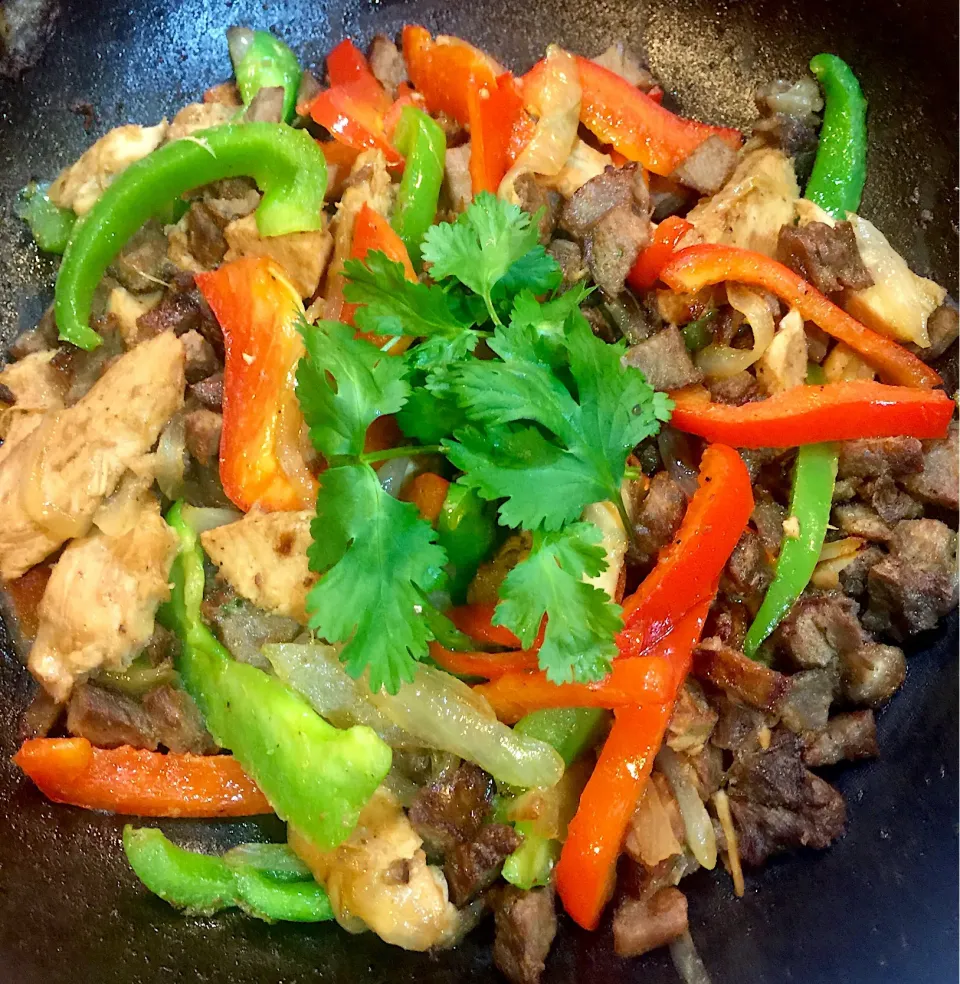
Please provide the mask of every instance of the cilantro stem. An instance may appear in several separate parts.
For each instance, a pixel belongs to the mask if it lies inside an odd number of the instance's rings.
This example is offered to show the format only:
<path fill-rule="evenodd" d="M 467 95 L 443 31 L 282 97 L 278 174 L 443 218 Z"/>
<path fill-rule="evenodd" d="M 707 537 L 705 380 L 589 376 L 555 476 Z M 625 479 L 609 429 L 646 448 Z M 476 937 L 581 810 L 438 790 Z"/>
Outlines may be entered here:
<path fill-rule="evenodd" d="M 626 533 L 632 546 L 636 549 L 638 546 L 635 528 L 629 516 L 623 501 L 622 493 L 618 493 L 613 500 L 618 511 Z"/>
<path fill-rule="evenodd" d="M 483 298 L 488 312 L 495 325 L 502 328 L 503 325 L 496 311 L 489 291 L 483 293 Z"/>
<path fill-rule="evenodd" d="M 359 461 L 366 464 L 408 456 L 413 456 L 443 453 L 444 449 L 441 445 L 407 445 L 359 455 Z"/>

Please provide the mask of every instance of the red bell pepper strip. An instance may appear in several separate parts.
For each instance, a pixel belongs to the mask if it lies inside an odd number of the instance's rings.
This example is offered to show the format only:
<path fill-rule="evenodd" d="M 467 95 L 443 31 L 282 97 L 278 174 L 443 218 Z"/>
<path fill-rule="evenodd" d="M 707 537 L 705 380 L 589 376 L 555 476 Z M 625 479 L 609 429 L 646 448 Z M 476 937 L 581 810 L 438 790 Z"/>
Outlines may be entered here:
<path fill-rule="evenodd" d="M 674 394 L 675 405 L 671 425 L 682 431 L 708 439 L 746 448 L 767 447 L 790 447 L 830 441 L 906 436 L 924 439 L 945 437 L 956 405 L 943 391 L 891 386 L 868 380 L 860 380 L 794 388 L 764 400 L 737 407 L 703 401 L 682 391 Z"/>
<path fill-rule="evenodd" d="M 311 104 L 309 112 L 314 121 L 328 130 L 334 139 L 358 150 L 375 148 L 383 152 L 388 165 L 395 166 L 403 163 L 402 157 L 391 144 L 386 133 L 384 119 L 391 107 L 391 101 L 378 81 L 371 74 L 358 76 L 351 81 L 330 88 L 319 93 Z"/>
<path fill-rule="evenodd" d="M 349 38 L 342 41 L 329 52 L 326 59 L 328 76 L 331 86 L 337 86 L 354 81 L 358 78 L 372 74 L 368 61 Z"/>
<path fill-rule="evenodd" d="M 391 261 L 403 264 L 406 279 L 416 282 L 417 278 L 405 245 L 386 218 L 364 203 L 357 215 L 354 223 L 351 258 L 364 260 L 371 251 L 382 251 Z M 343 301 L 339 320 L 352 325 L 357 305 Z M 379 348 L 390 340 L 390 336 L 360 332 L 358 336 L 366 339 Z M 414 338 L 402 335 L 390 350 L 390 354 L 399 354 L 411 345 Z"/>
<path fill-rule="evenodd" d="M 636 291 L 650 290 L 659 280 L 661 271 L 671 258 L 679 242 L 693 227 L 692 223 L 677 216 L 670 216 L 662 221 L 655 230 L 651 244 L 641 251 L 627 277 L 628 284 Z"/>
<path fill-rule="evenodd" d="M 472 86 L 494 87 L 498 75 L 502 74 L 503 69 L 483 52 L 463 40 L 456 38 L 433 39 L 426 29 L 417 25 L 406 25 L 402 33 L 402 48 L 411 81 L 424 97 L 427 108 L 432 115 L 441 111 L 465 127 L 470 121 L 468 94 Z"/>
<path fill-rule="evenodd" d="M 689 670 L 693 650 L 699 639 L 713 595 L 700 603 L 675 626 L 671 638 L 671 699 L 664 702 L 617 708 L 614 723 L 601 751 L 595 768 L 582 793 L 556 868 L 556 887 L 567 913 L 582 927 L 592 930 L 597 927 L 603 909 L 613 891 L 617 863 L 628 824 L 651 770 L 673 710 L 673 700 Z"/>
<path fill-rule="evenodd" d="M 554 684 L 543 671 L 502 673 L 491 682 L 474 686 L 474 691 L 487 699 L 502 722 L 513 724 L 532 711 L 549 708 L 568 707 L 589 707 L 612 708 L 667 701 L 673 698 L 671 665 L 665 657 L 673 639 L 671 634 L 646 655 L 615 660 L 611 672 L 598 682 Z"/>
<path fill-rule="evenodd" d="M 671 543 L 661 551 L 656 565 L 634 594 L 623 602 L 624 629 L 617 638 L 622 655 L 640 654 L 668 634 L 693 607 L 714 594 L 718 580 L 752 513 L 754 504 L 749 474 L 740 456 L 732 447 L 714 443 L 705 450 L 701 461 L 698 488 L 690 502 L 680 528 Z"/>
<path fill-rule="evenodd" d="M 493 85 L 472 82 L 468 87 L 467 100 L 471 137 L 470 169 L 473 195 L 485 191 L 496 194 L 500 184 L 511 164 L 510 151 L 515 128 L 525 114 L 523 103 L 517 83 L 509 72 L 498 77 Z"/>
<path fill-rule="evenodd" d="M 585 58 L 577 56 L 582 92 L 580 121 L 604 143 L 608 143 L 630 160 L 638 161 L 648 170 L 663 176 L 669 175 L 690 153 L 711 136 L 717 136 L 734 149 L 740 149 L 743 135 L 736 129 L 713 126 L 680 117 L 663 108 L 659 103 L 615 73 Z"/>
<path fill-rule="evenodd" d="M 40 739 L 26 740 L 12 759 L 51 801 L 84 808 L 138 816 L 209 818 L 273 813 L 266 798 L 233 757 L 228 755 L 202 756 L 144 751 L 127 746 L 107 750 L 94 747 L 86 738 Z"/>
<path fill-rule="evenodd" d="M 457 606 L 446 613 L 457 629 L 481 643 L 519 649 L 521 645 L 520 640 L 507 627 L 492 623 L 496 605 L 479 603 Z M 539 649 L 539 640 L 532 649 Z"/>
<path fill-rule="evenodd" d="M 422 517 L 433 525 L 439 516 L 450 487 L 450 482 L 435 473 L 429 472 L 423 472 L 411 480 L 401 491 L 400 496 L 401 500 L 413 503 Z"/>
<path fill-rule="evenodd" d="M 300 454 L 299 435 L 302 418 L 295 392 L 295 371 L 305 348 L 296 326 L 303 312 L 301 299 L 276 262 L 262 257 L 250 257 L 224 264 L 215 271 L 196 274 L 196 282 L 223 330 L 225 351 L 223 421 L 219 462 L 220 477 L 226 495 L 239 509 L 248 510 L 255 504 L 267 510 L 287 510 L 309 507 L 316 499 L 317 483 Z"/>
<path fill-rule="evenodd" d="M 487 679 L 496 679 L 507 674 L 518 674 L 537 670 L 539 644 L 526 650 L 514 650 L 503 652 L 465 652 L 450 650 L 435 642 L 430 642 L 430 657 L 441 667 L 451 673 L 461 676 L 481 677 Z"/>
<path fill-rule="evenodd" d="M 397 96 L 384 118 L 384 128 L 388 137 L 393 141 L 393 135 L 405 105 L 411 105 L 417 108 L 422 108 L 422 98 L 414 92 L 408 82 L 402 82 L 397 90 Z"/>
<path fill-rule="evenodd" d="M 708 285 L 729 281 L 764 287 L 798 310 L 805 320 L 814 322 L 824 331 L 856 351 L 890 383 L 931 389 L 941 383 L 939 375 L 916 356 L 892 340 L 866 327 L 830 301 L 810 284 L 785 266 L 763 254 L 727 245 L 703 244 L 686 248 L 675 254 L 661 272 L 661 279 L 674 290 L 693 293 Z"/>

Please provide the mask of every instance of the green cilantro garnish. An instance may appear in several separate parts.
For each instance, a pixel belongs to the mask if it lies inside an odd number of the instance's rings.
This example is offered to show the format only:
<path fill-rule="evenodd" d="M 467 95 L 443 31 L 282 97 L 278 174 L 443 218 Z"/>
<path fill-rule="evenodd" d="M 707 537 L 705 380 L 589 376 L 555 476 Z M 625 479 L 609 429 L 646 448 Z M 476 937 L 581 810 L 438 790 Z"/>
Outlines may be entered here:
<path fill-rule="evenodd" d="M 623 344 L 609 345 L 594 336 L 579 307 L 590 292 L 580 285 L 554 296 L 561 279 L 559 267 L 538 242 L 536 220 L 515 206 L 482 193 L 455 223 L 432 226 L 422 244 L 431 283 L 408 282 L 401 265 L 376 252 L 345 264 L 345 298 L 356 306 L 355 327 L 370 334 L 415 336 L 418 340 L 403 356 L 389 356 L 339 322 L 301 326 L 307 352 L 297 371 L 297 391 L 313 443 L 331 466 L 322 474 L 308 562 L 321 577 L 307 597 L 311 628 L 328 641 L 344 643 L 343 659 L 352 676 L 369 672 L 371 688 L 395 691 L 427 654 L 429 642 L 449 626 L 430 600 L 443 580 L 447 557 L 429 523 L 385 491 L 370 463 L 380 457 L 443 452 L 457 473 L 447 475 L 497 505 L 500 524 L 532 532 L 533 550 L 504 580 L 495 617 L 529 647 L 547 618 L 539 662 L 553 682 L 596 680 L 609 670 L 621 621 L 619 607 L 585 579 L 597 576 L 607 567 L 599 529 L 580 518 L 589 503 L 612 500 L 627 521 L 620 494 L 628 453 L 670 416 L 670 400 L 652 390 L 638 370 L 622 365 Z M 375 455 L 363 451 L 368 424 L 383 414 L 394 414 L 406 437 L 424 442 Z"/>

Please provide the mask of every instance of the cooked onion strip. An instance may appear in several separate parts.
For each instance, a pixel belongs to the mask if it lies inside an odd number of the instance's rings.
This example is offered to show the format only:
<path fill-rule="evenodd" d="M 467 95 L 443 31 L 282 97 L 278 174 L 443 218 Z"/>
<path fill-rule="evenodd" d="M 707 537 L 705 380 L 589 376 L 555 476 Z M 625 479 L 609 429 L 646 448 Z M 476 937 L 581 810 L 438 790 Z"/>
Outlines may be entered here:
<path fill-rule="evenodd" d="M 711 870 L 716 866 L 717 850 L 716 838 L 711 819 L 688 773 L 688 767 L 676 752 L 664 744 L 657 756 L 656 763 L 669 782 L 681 812 L 688 846 L 696 859 L 704 868 Z"/>
<path fill-rule="evenodd" d="M 727 859 L 734 887 L 734 892 L 737 897 L 743 897 L 745 890 L 745 885 L 739 853 L 738 840 L 730 809 L 728 796 L 724 790 L 718 790 L 714 795 L 713 800 L 717 815 L 725 836 L 727 845 Z"/>
<path fill-rule="evenodd" d="M 732 283 L 727 285 L 727 298 L 730 305 L 743 315 L 752 330 L 754 343 L 751 349 L 735 349 L 727 345 L 712 344 L 698 352 L 695 358 L 697 367 L 705 374 L 717 378 L 727 378 L 747 369 L 761 358 L 774 337 L 774 320 L 772 311 L 763 297 L 754 291 Z"/>

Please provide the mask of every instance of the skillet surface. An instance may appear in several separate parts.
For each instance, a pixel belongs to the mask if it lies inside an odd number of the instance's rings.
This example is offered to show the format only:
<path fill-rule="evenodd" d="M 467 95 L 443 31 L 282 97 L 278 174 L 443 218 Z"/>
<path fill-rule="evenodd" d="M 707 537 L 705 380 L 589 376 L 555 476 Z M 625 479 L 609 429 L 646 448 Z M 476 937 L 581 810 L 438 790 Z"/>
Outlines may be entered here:
<path fill-rule="evenodd" d="M 154 122 L 230 73 L 223 28 L 238 22 L 273 29 L 293 44 L 306 65 L 316 65 L 330 46 L 346 34 L 365 41 L 378 31 L 392 33 L 409 21 L 468 37 L 517 70 L 528 67 L 551 40 L 589 54 L 620 38 L 640 49 L 690 114 L 741 126 L 752 118 L 752 89 L 775 75 L 795 76 L 818 50 L 833 50 L 854 64 L 871 102 L 870 177 L 862 209 L 921 272 L 957 291 L 957 5 L 818 0 L 636 3 L 629 0 L 443 3 L 438 0 L 375 0 L 335 3 L 172 0 L 78 2 L 68 3 L 53 40 L 37 68 L 18 85 L 0 85 L 0 341 L 35 323 L 50 298 L 55 266 L 37 253 L 10 211 L 15 191 L 31 178 L 50 178 L 94 137 L 122 122 Z M 784 858 L 748 879 L 747 896 L 736 901 L 724 872 L 687 879 L 691 930 L 714 981 L 882 984 L 904 981 L 931 984 L 957 980 L 957 618 L 945 630 L 920 640 L 912 653 L 907 684 L 880 719 L 882 760 L 840 771 L 837 782 L 849 800 L 849 834 L 829 852 Z M 48 804 L 8 763 L 17 743 L 17 718 L 32 688 L 0 626 L 0 981 L 21 984 L 135 984 L 151 982 L 382 982 L 500 981 L 491 964 L 489 924 L 450 954 L 426 958 L 390 948 L 369 936 L 351 937 L 334 927 L 269 926 L 231 912 L 209 919 L 183 919 L 136 884 L 121 855 L 121 819 Z M 630 963 L 614 957 L 608 923 L 598 934 L 582 933 L 565 920 L 544 981 L 669 982 L 677 979 L 664 952 Z M 279 833 L 276 822 L 200 823 L 192 821 L 163 824 L 178 843 L 205 849 Z M 89 136 L 68 108 L 79 100 L 92 102 L 97 117 Z"/>

